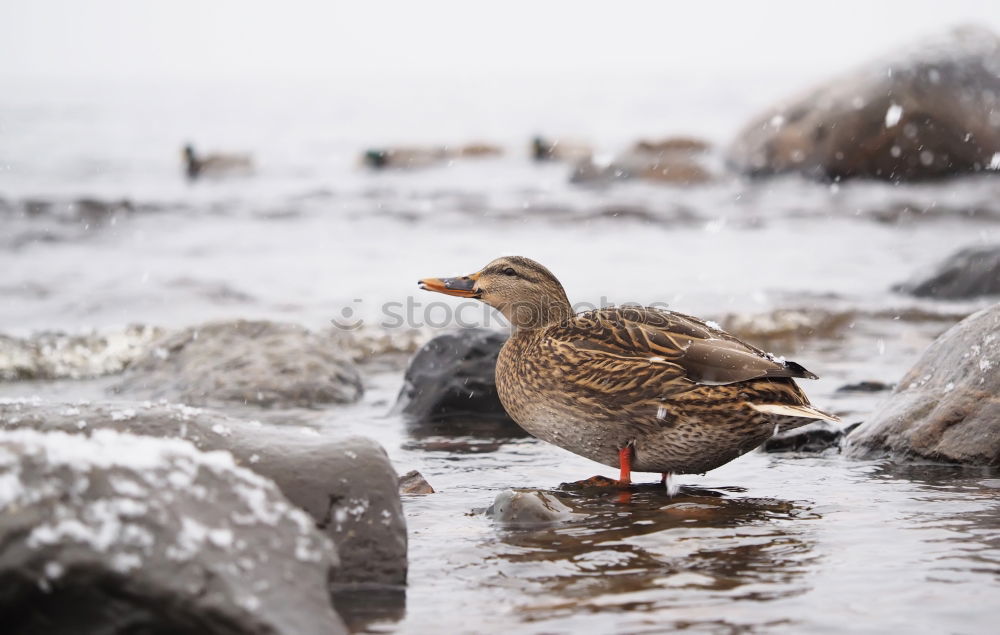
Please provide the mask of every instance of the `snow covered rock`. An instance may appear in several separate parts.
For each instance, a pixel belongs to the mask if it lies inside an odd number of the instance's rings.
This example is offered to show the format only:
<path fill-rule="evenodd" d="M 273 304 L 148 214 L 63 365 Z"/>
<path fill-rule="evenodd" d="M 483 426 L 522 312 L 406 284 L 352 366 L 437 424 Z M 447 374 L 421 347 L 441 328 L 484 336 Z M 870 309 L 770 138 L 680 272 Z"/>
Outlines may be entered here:
<path fill-rule="evenodd" d="M 55 332 L 42 332 L 23 338 L 0 335 L 0 380 L 21 380 L 75 378 L 86 378 L 118 373 L 143 354 L 152 342 L 163 336 L 162 330 L 155 327 L 133 325 L 117 331 L 74 335 Z"/>
<path fill-rule="evenodd" d="M 102 404 L 55 404 L 30 401 L 0 400 L 0 429 L 29 428 L 45 431 L 55 430 L 83 434 L 106 429 L 157 437 L 181 437 L 204 451 L 225 450 L 233 454 L 237 463 L 275 482 L 289 501 L 312 516 L 312 522 L 334 542 L 340 555 L 340 566 L 330 572 L 330 579 L 338 586 L 372 583 L 404 584 L 407 570 L 407 533 L 398 488 L 398 477 L 380 444 L 365 438 L 340 438 L 322 434 L 313 428 L 288 425 L 277 426 L 233 418 L 209 410 L 178 405 L 126 403 Z"/>
<path fill-rule="evenodd" d="M 993 295 L 1000 295 L 1000 245 L 989 245 L 964 248 L 953 254 L 940 264 L 930 276 L 913 282 L 897 285 L 894 289 L 919 297 L 929 297 L 941 299 L 962 299 Z"/>
<path fill-rule="evenodd" d="M 221 403 L 242 403 L 268 407 L 310 406 L 333 403 L 349 403 L 359 399 L 363 391 L 360 373 L 332 336 L 314 333 L 298 325 L 274 322 L 237 320 L 229 322 L 217 322 L 189 328 L 169 336 L 153 345 L 148 353 L 130 365 L 120 382 L 112 388 L 113 392 L 139 399 L 167 399 L 193 405 L 207 405 Z"/>
<path fill-rule="evenodd" d="M 738 136 L 728 152 L 729 163 L 741 171 L 755 176 L 795 171 L 820 178 L 866 177 L 897 181 L 925 179 L 962 173 L 1000 169 L 1000 39 L 990 31 L 976 27 L 967 27 L 915 43 L 913 47 L 868 65 L 824 85 L 805 96 L 782 103 L 752 121 Z"/>
<path fill-rule="evenodd" d="M 916 458 L 979 465 L 1000 466 L 1000 362 L 1000 303 L 974 314 L 950 329 L 931 344 L 916 364 L 903 378 L 878 410 L 846 438 L 845 454 L 857 458 L 873 458 L 887 455 L 901 459 Z"/>
<path fill-rule="evenodd" d="M 6 632 L 84 633 L 163 632 L 327 634 L 347 632 L 330 604 L 326 578 L 336 555 L 328 539 L 315 529 L 312 519 L 288 502 L 272 482 L 234 464 L 231 455 L 222 452 L 202 453 L 186 440 L 143 437 L 103 429 L 90 436 L 22 429 L 0 431 L 0 622 Z"/>

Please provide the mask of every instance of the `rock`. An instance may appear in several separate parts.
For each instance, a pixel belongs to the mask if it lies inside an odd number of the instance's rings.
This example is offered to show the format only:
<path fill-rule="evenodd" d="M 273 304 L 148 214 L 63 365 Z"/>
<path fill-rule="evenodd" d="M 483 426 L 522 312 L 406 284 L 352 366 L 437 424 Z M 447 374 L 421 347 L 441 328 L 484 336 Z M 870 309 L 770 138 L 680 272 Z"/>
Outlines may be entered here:
<path fill-rule="evenodd" d="M 314 528 L 311 518 L 287 502 L 272 482 L 234 464 L 231 456 L 221 452 L 203 453 L 184 440 L 151 438 L 103 430 L 87 436 L 24 429 L 0 432 L 0 538 L 5 546 L 0 552 L 0 621 L 8 633 L 309 633 L 346 633 L 346 629 L 331 606 L 326 576 L 337 558 L 331 542 Z"/>
<path fill-rule="evenodd" d="M 569 180 L 572 184 L 598 186 L 606 186 L 617 182 L 631 179 L 632 175 L 615 162 L 604 164 L 590 158 L 586 158 L 574 164 Z"/>
<path fill-rule="evenodd" d="M 736 336 L 768 349 L 795 349 L 798 342 L 818 338 L 830 339 L 840 337 L 858 318 L 857 312 L 812 308 L 778 309 L 764 313 L 748 314 L 726 314 L 718 320 L 724 330 Z"/>
<path fill-rule="evenodd" d="M 552 494 L 539 491 L 518 491 L 508 490 L 497 494 L 493 503 L 485 512 L 496 524 L 509 528 L 546 526 L 571 520 L 576 516 L 571 509 Z"/>
<path fill-rule="evenodd" d="M 156 437 L 181 437 L 203 450 L 225 450 L 231 452 L 238 463 L 275 482 L 290 502 L 307 512 L 341 552 L 340 568 L 330 573 L 333 582 L 340 586 L 368 583 L 403 585 L 407 570 L 407 543 L 406 526 L 398 491 L 398 478 L 382 447 L 367 438 L 339 438 L 321 434 L 313 428 L 269 425 L 233 418 L 207 410 L 183 406 L 120 403 L 110 404 L 55 404 L 26 401 L 0 400 L 0 428 L 21 428 L 89 434 L 96 430 L 109 429 Z"/>
<path fill-rule="evenodd" d="M 436 493 L 433 488 L 417 470 L 412 470 L 399 478 L 399 488 L 401 494 L 422 495 Z"/>
<path fill-rule="evenodd" d="M 133 325 L 119 331 L 73 335 L 55 332 L 38 333 L 26 338 L 11 337 L 0 335 L 0 380 L 46 380 L 66 378 L 91 378 L 120 372 L 149 349 L 151 344 L 163 335 L 163 331 L 155 327 Z"/>
<path fill-rule="evenodd" d="M 295 324 L 238 320 L 230 322 L 218 322 L 185 329 L 155 343 L 149 352 L 130 365 L 120 382 L 111 388 L 112 392 L 138 399 L 166 399 L 193 405 L 236 403 L 270 407 L 310 407 L 322 404 L 355 402 L 363 393 L 360 373 L 330 335 L 316 334 Z"/>
<path fill-rule="evenodd" d="M 468 415 L 509 418 L 500 402 L 495 386 L 495 367 L 498 354 L 507 338 L 506 334 L 486 329 L 476 328 L 462 330 L 436 337 L 421 348 L 412 359 L 404 377 L 404 383 L 393 411 L 421 421 L 445 416 Z"/>
<path fill-rule="evenodd" d="M 867 380 L 855 383 L 844 385 L 837 388 L 836 393 L 857 392 L 862 392 L 869 393 L 885 391 L 892 389 L 893 385 L 878 381 L 872 381 Z"/>
<path fill-rule="evenodd" d="M 917 458 L 975 465 L 1000 466 L 1000 364 L 1000 303 L 973 314 L 936 339 L 872 416 L 846 438 L 845 453 L 854 458 L 870 458 L 888 456 L 899 459 Z"/>
<path fill-rule="evenodd" d="M 914 47 L 870 64 L 845 77 L 839 78 L 800 98 L 781 104 L 749 123 L 729 148 L 728 160 L 736 169 L 755 176 L 797 171 L 818 178 L 868 177 L 896 181 L 909 181 L 1000 168 L 1000 40 L 987 29 L 966 26 L 939 37 L 915 43 Z"/>
<path fill-rule="evenodd" d="M 935 272 L 928 277 L 917 281 L 897 285 L 894 289 L 914 296 L 944 299 L 967 299 L 981 296 L 1000 295 L 1000 245 L 966 247 L 953 254 L 937 267 Z"/>
<path fill-rule="evenodd" d="M 832 449 L 839 449 L 841 439 L 859 424 L 851 424 L 845 428 L 828 421 L 818 421 L 801 427 L 781 432 L 768 439 L 762 446 L 763 452 L 772 453 L 797 452 L 802 453 L 820 453 Z"/>

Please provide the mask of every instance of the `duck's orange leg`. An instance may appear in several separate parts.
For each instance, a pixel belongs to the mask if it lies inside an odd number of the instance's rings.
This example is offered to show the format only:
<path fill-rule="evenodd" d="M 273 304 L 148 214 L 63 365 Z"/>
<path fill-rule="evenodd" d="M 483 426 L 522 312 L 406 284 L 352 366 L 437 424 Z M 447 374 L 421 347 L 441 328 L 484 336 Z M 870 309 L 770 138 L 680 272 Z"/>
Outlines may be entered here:
<path fill-rule="evenodd" d="M 621 486 L 627 486 L 631 484 L 631 464 L 633 456 L 633 449 L 631 445 L 627 445 L 619 450 L 620 476 L 618 484 Z"/>

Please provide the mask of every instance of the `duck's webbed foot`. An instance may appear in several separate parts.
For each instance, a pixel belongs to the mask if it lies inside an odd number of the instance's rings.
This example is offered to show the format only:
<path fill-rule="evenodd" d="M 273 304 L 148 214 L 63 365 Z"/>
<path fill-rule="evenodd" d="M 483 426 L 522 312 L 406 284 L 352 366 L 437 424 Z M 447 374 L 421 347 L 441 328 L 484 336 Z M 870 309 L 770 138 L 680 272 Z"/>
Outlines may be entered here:
<path fill-rule="evenodd" d="M 581 488 L 602 487 L 620 487 L 620 481 L 601 475 L 596 475 L 589 478 L 571 483 L 569 485 L 577 486 Z"/>

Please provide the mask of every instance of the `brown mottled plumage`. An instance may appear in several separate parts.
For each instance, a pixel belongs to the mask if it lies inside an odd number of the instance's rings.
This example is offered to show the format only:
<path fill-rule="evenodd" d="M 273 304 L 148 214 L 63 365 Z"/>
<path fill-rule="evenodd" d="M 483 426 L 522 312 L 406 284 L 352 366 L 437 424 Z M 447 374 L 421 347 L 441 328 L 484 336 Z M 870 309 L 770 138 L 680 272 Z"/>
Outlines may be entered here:
<path fill-rule="evenodd" d="M 628 483 L 629 470 L 669 473 L 700 473 L 721 466 L 765 441 L 775 430 L 796 427 L 817 419 L 837 419 L 812 407 L 792 378 L 816 378 L 797 363 L 780 360 L 697 318 L 660 309 L 636 307 L 604 308 L 574 315 L 560 282 L 542 265 L 520 256 L 496 259 L 478 273 L 460 278 L 420 280 L 421 288 L 481 300 L 501 311 L 512 324 L 513 333 L 499 354 L 496 375 L 499 396 L 510 416 L 532 435 L 610 467 L 622 467 L 622 481 Z"/>

